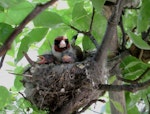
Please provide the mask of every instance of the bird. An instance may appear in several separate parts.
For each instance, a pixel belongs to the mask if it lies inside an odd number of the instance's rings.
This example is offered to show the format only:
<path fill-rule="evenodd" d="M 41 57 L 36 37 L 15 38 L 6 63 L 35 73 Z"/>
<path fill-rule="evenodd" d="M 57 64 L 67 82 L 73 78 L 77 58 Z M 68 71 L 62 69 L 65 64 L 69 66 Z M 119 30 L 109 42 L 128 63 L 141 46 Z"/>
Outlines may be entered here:
<path fill-rule="evenodd" d="M 73 40 L 72 45 L 69 41 L 67 37 L 63 36 L 59 36 L 55 38 L 53 44 L 51 52 L 48 54 L 39 55 L 39 57 L 38 55 L 39 59 L 37 63 L 39 64 L 43 64 L 56 63 L 54 64 L 63 63 L 71 63 L 81 61 L 83 60 L 83 53 L 80 47 L 76 45 L 75 46 L 75 41 L 77 37 L 77 34 L 74 38 L 73 36 L 72 42 Z"/>
<path fill-rule="evenodd" d="M 67 37 L 63 36 L 59 36 L 55 38 L 54 43 L 52 47 L 52 55 L 59 61 L 63 63 L 71 63 L 75 62 L 80 61 L 83 59 L 83 55 L 82 51 L 80 47 L 73 44 L 74 45 L 70 44 L 70 43 Z"/>
<path fill-rule="evenodd" d="M 39 64 L 45 64 L 54 63 L 55 61 L 55 57 L 51 54 L 44 54 L 42 55 L 37 56 L 39 57 L 39 58 L 37 62 Z"/>

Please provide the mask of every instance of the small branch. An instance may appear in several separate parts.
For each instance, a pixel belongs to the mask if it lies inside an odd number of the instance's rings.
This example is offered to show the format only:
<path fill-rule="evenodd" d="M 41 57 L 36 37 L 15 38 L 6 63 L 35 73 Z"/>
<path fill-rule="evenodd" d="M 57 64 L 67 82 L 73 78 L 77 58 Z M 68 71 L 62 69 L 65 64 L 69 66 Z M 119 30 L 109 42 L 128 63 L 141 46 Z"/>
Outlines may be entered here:
<path fill-rule="evenodd" d="M 144 51 L 142 48 L 140 51 L 139 57 L 138 55 L 139 60 L 141 60 L 143 55 Z"/>
<path fill-rule="evenodd" d="M 93 10 L 91 20 L 89 31 L 91 34 L 93 23 L 95 12 L 95 8 L 93 6 Z"/>
<path fill-rule="evenodd" d="M 150 80 L 147 80 L 147 81 L 140 83 L 132 84 L 128 85 L 130 84 L 118 85 L 113 85 L 103 84 L 99 84 L 98 87 L 99 90 L 112 91 L 118 91 L 116 92 L 123 91 L 136 92 L 136 91 L 147 88 L 149 85 L 150 87 Z"/>
<path fill-rule="evenodd" d="M 23 93 L 19 92 L 18 92 L 24 99 L 28 100 L 24 95 Z"/>
<path fill-rule="evenodd" d="M 89 33 L 85 31 L 82 31 L 78 29 L 71 25 L 68 25 L 68 26 L 78 32 L 79 33 L 83 33 L 81 34 L 87 35 Z"/>
<path fill-rule="evenodd" d="M 137 79 L 133 80 L 125 79 L 119 76 L 116 76 L 118 80 L 119 80 L 129 83 L 138 83 L 139 79 L 140 81 L 150 69 L 150 68 L 147 68 Z"/>
<path fill-rule="evenodd" d="M 30 64 L 30 65 L 34 66 L 35 62 L 31 60 L 31 59 L 28 55 L 27 53 L 23 52 L 24 55 L 27 60 Z"/>
<path fill-rule="evenodd" d="M 34 76 L 26 74 L 21 74 L 9 72 L 9 74 L 11 74 L 19 76 L 29 77 L 32 78 Z"/>
<path fill-rule="evenodd" d="M 78 29 L 71 25 L 69 25 L 70 27 L 79 33 L 81 33 L 89 37 L 90 39 L 97 49 L 98 49 L 99 45 L 94 37 L 91 32 L 92 32 L 92 28 L 94 19 L 95 12 L 95 8 L 93 6 L 93 10 L 90 24 L 89 31 L 88 32 L 84 31 L 82 31 Z"/>
<path fill-rule="evenodd" d="M 87 110 L 92 104 L 97 102 L 98 101 L 105 103 L 105 100 L 100 99 L 96 99 L 91 101 L 84 107 L 82 107 L 84 108 L 80 111 L 75 114 L 79 114 Z"/>
<path fill-rule="evenodd" d="M 6 54 L 5 52 L 4 54 L 1 58 L 0 65 L 0 70 L 2 68 L 3 64 Z"/>
<path fill-rule="evenodd" d="M 122 50 L 125 50 L 126 49 L 125 44 L 126 46 L 126 34 L 124 28 L 122 17 L 121 15 L 119 25 L 121 29 L 122 35 Z"/>
<path fill-rule="evenodd" d="M 14 40 L 18 34 L 22 32 L 23 28 L 34 18 L 40 13 L 51 5 L 52 5 L 58 0 L 52 0 L 50 1 L 46 2 L 48 3 L 38 5 L 34 8 L 30 14 L 28 14 L 28 16 L 21 22 L 19 26 L 14 29 L 14 30 L 7 39 L 3 45 L 0 49 L 0 56 L 3 56 L 6 52 L 7 54 L 7 52 L 11 47 L 11 45 Z"/>
<path fill-rule="evenodd" d="M 92 35 L 90 32 L 89 37 L 97 49 L 99 48 L 99 45 L 93 35 Z"/>
<path fill-rule="evenodd" d="M 71 25 L 69 25 L 70 27 L 71 28 L 78 32 L 79 33 L 81 33 L 89 37 L 97 49 L 98 49 L 99 45 L 94 37 L 90 32 L 82 31 L 78 29 Z"/>

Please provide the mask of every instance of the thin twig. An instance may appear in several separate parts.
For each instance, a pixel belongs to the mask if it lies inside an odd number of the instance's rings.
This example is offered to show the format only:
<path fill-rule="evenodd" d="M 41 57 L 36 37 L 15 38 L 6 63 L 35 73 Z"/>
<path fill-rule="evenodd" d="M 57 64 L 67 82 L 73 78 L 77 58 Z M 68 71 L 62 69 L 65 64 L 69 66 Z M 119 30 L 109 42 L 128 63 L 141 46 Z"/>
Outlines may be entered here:
<path fill-rule="evenodd" d="M 68 25 L 69 27 L 73 29 L 79 33 L 81 33 L 85 35 L 87 35 L 89 33 L 85 31 L 82 31 L 71 25 Z"/>
<path fill-rule="evenodd" d="M 23 52 L 24 55 L 26 59 L 30 64 L 30 65 L 34 66 L 35 62 L 30 58 L 26 52 Z"/>
<path fill-rule="evenodd" d="M 99 48 L 99 44 L 98 43 L 92 34 L 90 32 L 89 37 L 97 49 Z"/>
<path fill-rule="evenodd" d="M 99 84 L 98 87 L 99 90 L 112 91 L 117 91 L 117 92 L 121 91 L 125 91 L 134 92 L 138 91 L 142 89 L 144 89 L 150 86 L 150 79 L 144 82 L 132 84 L 127 84 L 119 85 L 105 84 Z"/>
<path fill-rule="evenodd" d="M 71 25 L 69 25 L 70 27 L 71 28 L 78 32 L 79 33 L 81 33 L 89 37 L 90 39 L 98 50 L 99 45 L 94 37 L 91 32 L 92 32 L 92 28 L 94 19 L 95 12 L 95 8 L 93 6 L 93 12 L 92 13 L 90 25 L 89 30 L 88 32 L 84 31 L 82 31 L 78 29 Z"/>
<path fill-rule="evenodd" d="M 14 29 L 14 30 L 7 39 L 3 45 L 0 49 L 0 56 L 3 56 L 6 52 L 7 54 L 7 52 L 11 47 L 11 45 L 14 40 L 18 34 L 22 32 L 23 28 L 34 18 L 40 13 L 51 5 L 52 5 L 58 0 L 50 0 L 52 1 L 48 1 L 48 2 L 44 4 L 40 4 L 35 7 L 31 12 L 30 15 L 29 13 L 27 17 L 26 15 L 26 17 L 19 25 L 19 26 Z"/>
<path fill-rule="evenodd" d="M 89 37 L 97 49 L 98 49 L 99 45 L 94 37 L 90 32 L 82 31 L 71 25 L 69 25 L 70 27 L 71 28 L 78 32 L 79 33 L 81 33 Z"/>
<path fill-rule="evenodd" d="M 93 10 L 91 20 L 89 31 L 91 34 L 93 23 L 95 12 L 95 8 L 93 6 Z"/>
<path fill-rule="evenodd" d="M 91 101 L 84 107 L 82 107 L 84 108 L 80 111 L 76 113 L 79 114 L 87 110 L 92 104 L 97 102 L 98 101 L 105 103 L 105 100 L 100 99 L 96 99 Z"/>
<path fill-rule="evenodd" d="M 28 100 L 24 95 L 23 93 L 19 92 L 18 92 L 24 99 Z"/>
<path fill-rule="evenodd" d="M 5 52 L 4 54 L 1 58 L 0 65 L 0 70 L 2 68 L 3 64 L 6 54 Z"/>
<path fill-rule="evenodd" d="M 116 76 L 118 80 L 125 81 L 123 82 L 130 83 L 138 83 L 139 79 L 140 81 L 150 69 L 150 68 L 147 68 L 138 78 L 133 80 L 125 79 L 119 76 Z"/>
<path fill-rule="evenodd" d="M 9 72 L 9 74 L 12 74 L 18 76 L 30 77 L 30 78 L 34 77 L 32 75 L 24 74 L 15 73 Z"/>
<path fill-rule="evenodd" d="M 122 50 L 125 50 L 126 49 L 125 44 L 126 46 L 126 35 L 123 23 L 122 17 L 121 15 L 119 25 L 121 29 L 122 35 Z"/>
<path fill-rule="evenodd" d="M 141 60 L 143 55 L 144 51 L 142 48 L 140 51 L 139 57 L 138 55 L 139 60 Z"/>

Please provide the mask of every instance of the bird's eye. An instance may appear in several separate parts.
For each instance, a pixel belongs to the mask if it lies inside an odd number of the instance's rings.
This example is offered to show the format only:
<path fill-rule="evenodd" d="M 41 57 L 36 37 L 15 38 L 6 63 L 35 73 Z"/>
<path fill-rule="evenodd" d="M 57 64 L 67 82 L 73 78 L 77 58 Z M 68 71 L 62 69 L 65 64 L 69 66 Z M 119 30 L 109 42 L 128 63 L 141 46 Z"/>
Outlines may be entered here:
<path fill-rule="evenodd" d="M 65 39 L 66 44 L 70 44 L 69 43 L 68 39 Z"/>
<path fill-rule="evenodd" d="M 55 45 L 59 45 L 60 44 L 60 40 L 55 40 L 54 43 Z"/>

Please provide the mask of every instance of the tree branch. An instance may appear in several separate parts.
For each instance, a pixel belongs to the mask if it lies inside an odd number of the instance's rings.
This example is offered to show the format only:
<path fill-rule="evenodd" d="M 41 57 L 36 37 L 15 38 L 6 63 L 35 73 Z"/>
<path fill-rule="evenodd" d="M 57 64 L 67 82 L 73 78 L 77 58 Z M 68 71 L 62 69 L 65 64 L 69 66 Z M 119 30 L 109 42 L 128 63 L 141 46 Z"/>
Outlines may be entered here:
<path fill-rule="evenodd" d="M 0 70 L 2 68 L 3 64 L 6 54 L 5 52 L 4 54 L 1 58 L 0 65 Z"/>
<path fill-rule="evenodd" d="M 122 50 L 123 50 L 127 49 L 125 48 L 126 42 L 126 34 L 124 28 L 122 17 L 121 15 L 119 25 L 121 29 L 122 35 Z"/>
<path fill-rule="evenodd" d="M 89 31 L 91 34 L 93 23 L 95 12 L 95 8 L 93 6 L 93 10 L 91 20 Z"/>
<path fill-rule="evenodd" d="M 81 33 L 89 37 L 90 39 L 97 49 L 98 49 L 99 45 L 94 37 L 91 32 L 92 32 L 92 29 L 93 23 L 95 12 L 95 8 L 93 6 L 93 10 L 90 24 L 89 31 L 88 32 L 84 31 L 82 31 L 78 29 L 71 25 L 69 25 L 70 27 L 71 28 L 78 32 L 79 33 Z"/>
<path fill-rule="evenodd" d="M 112 36 L 114 35 L 117 28 L 118 23 L 121 15 L 122 14 L 123 6 L 125 2 L 124 0 L 118 0 L 117 3 L 116 7 L 115 5 L 115 10 L 114 12 L 108 21 L 107 26 L 107 28 L 105 34 L 103 38 L 103 40 L 100 47 L 99 48 L 94 58 L 94 59 L 98 64 L 101 69 L 105 64 L 105 63 L 107 56 L 107 52 L 109 48 L 111 40 L 112 40 Z"/>
<path fill-rule="evenodd" d="M 7 52 L 11 47 L 11 45 L 14 40 L 18 34 L 22 32 L 23 29 L 28 23 L 29 22 L 34 18 L 40 13 L 51 5 L 52 5 L 58 0 L 50 0 L 52 1 L 48 1 L 48 2 L 44 4 L 40 4 L 35 7 L 30 14 L 28 14 L 26 18 L 21 22 L 19 26 L 14 29 L 14 30 L 7 39 L 3 45 L 0 49 L 0 56 L 3 56 L 6 52 L 7 54 Z"/>
<path fill-rule="evenodd" d="M 146 81 L 141 83 L 132 84 L 128 85 L 130 84 L 119 85 L 115 85 L 101 84 L 98 85 L 99 90 L 112 91 L 118 91 L 116 92 L 123 91 L 136 92 L 137 91 L 145 88 L 149 86 L 150 86 L 150 79 Z"/>
<path fill-rule="evenodd" d="M 94 45 L 95 45 L 95 46 L 98 50 L 99 45 L 94 37 L 91 33 L 92 32 L 87 31 L 89 32 L 83 31 L 82 31 L 71 25 L 69 25 L 70 27 L 71 28 L 78 32 L 79 33 L 81 33 L 89 37 Z"/>
<path fill-rule="evenodd" d="M 30 58 L 26 52 L 23 52 L 24 55 L 26 59 L 30 64 L 32 66 L 34 66 L 35 62 Z"/>
<path fill-rule="evenodd" d="M 75 114 L 78 114 L 83 113 L 85 111 L 94 103 L 96 103 L 98 101 L 105 103 L 105 100 L 100 99 L 96 99 L 91 101 L 86 105 L 86 106 L 82 108 L 83 109 Z"/>

